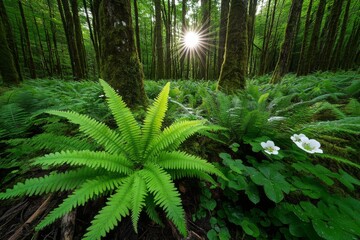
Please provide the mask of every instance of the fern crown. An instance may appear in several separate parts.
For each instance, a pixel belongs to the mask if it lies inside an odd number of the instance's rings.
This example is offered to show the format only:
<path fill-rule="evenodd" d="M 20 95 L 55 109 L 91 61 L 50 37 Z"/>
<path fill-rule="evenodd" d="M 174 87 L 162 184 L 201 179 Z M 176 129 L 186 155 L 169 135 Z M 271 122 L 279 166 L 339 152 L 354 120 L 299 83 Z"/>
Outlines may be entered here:
<path fill-rule="evenodd" d="M 117 125 L 117 129 L 111 129 L 106 125 L 87 116 L 68 111 L 48 111 L 48 113 L 67 118 L 70 122 L 80 125 L 80 131 L 96 141 L 105 150 L 101 151 L 80 150 L 76 151 L 63 151 L 46 155 L 36 159 L 33 164 L 45 167 L 67 164 L 76 168 L 63 173 L 55 173 L 39 178 L 29 179 L 0 194 L 0 199 L 4 199 L 24 195 L 38 195 L 58 191 L 73 190 L 72 194 L 67 197 L 60 205 L 49 213 L 37 226 L 37 230 L 44 228 L 75 208 L 84 204 L 90 200 L 110 192 L 111 194 L 106 204 L 94 218 L 83 239 L 99 239 L 103 237 L 120 222 L 123 217 L 130 215 L 136 232 L 140 214 L 144 208 L 150 218 L 161 225 L 161 220 L 156 210 L 156 206 L 160 207 L 183 235 L 187 234 L 184 210 L 182 206 L 180 195 L 175 186 L 173 180 L 180 177 L 196 177 L 210 181 L 213 181 L 210 174 L 214 174 L 225 178 L 219 170 L 205 160 L 178 150 L 179 146 L 188 138 L 199 131 L 205 131 L 210 129 L 200 120 L 176 122 L 162 130 L 162 125 L 168 105 L 168 96 L 171 83 L 167 83 L 152 105 L 148 109 L 143 125 L 138 124 L 130 110 L 119 95 L 104 80 L 99 81 L 106 95 L 108 105 Z"/>

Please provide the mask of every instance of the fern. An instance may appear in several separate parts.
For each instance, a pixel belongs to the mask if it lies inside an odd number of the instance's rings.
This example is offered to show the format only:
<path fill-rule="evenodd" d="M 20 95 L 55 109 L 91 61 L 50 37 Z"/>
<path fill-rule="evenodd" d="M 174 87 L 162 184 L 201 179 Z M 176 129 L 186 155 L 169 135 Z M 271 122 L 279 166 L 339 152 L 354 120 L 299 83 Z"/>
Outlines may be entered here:
<path fill-rule="evenodd" d="M 196 133 L 224 129 L 216 126 L 204 126 L 205 121 L 182 121 L 176 122 L 163 130 L 161 129 L 167 106 L 170 84 L 166 84 L 164 88 L 148 110 L 143 125 L 139 125 L 119 95 L 105 82 L 100 79 L 100 83 L 104 90 L 110 110 L 119 128 L 114 130 L 90 117 L 70 111 L 65 112 L 52 110 L 47 113 L 67 118 L 70 122 L 80 125 L 79 129 L 82 133 L 96 141 L 105 151 L 92 151 L 93 147 L 85 149 L 80 140 L 68 139 L 81 149 L 64 146 L 67 150 L 46 155 L 35 159 L 32 165 L 40 165 L 45 168 L 60 166 L 66 164 L 80 169 L 62 173 L 56 173 L 46 177 L 27 180 L 24 184 L 20 183 L 4 193 L 0 193 L 0 199 L 26 195 L 37 195 L 56 191 L 75 190 L 37 226 L 37 230 L 42 229 L 73 209 L 84 204 L 89 201 L 107 193 L 113 193 L 108 199 L 107 204 L 95 217 L 83 239 L 100 239 L 116 226 L 121 219 L 131 213 L 131 217 L 134 229 L 137 233 L 137 226 L 141 212 L 144 208 L 151 219 L 160 224 L 160 219 L 156 211 L 157 207 L 165 211 L 167 218 L 171 220 L 183 235 L 187 235 L 184 209 L 182 207 L 180 195 L 176 189 L 172 178 L 187 177 L 197 177 L 215 183 L 209 174 L 213 174 L 225 178 L 223 174 L 204 159 L 175 150 L 188 138 Z M 42 139 L 49 139 L 53 135 L 44 135 Z M 43 147 L 52 146 L 52 144 L 39 145 Z M 39 137 L 29 140 L 35 142 Z M 65 140 L 68 138 L 64 137 L 57 140 Z"/>

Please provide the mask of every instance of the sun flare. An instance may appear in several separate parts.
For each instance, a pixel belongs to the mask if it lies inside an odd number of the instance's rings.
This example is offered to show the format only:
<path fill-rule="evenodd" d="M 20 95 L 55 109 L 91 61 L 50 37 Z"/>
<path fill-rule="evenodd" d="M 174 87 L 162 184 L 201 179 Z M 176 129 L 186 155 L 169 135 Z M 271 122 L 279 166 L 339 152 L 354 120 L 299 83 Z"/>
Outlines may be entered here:
<path fill-rule="evenodd" d="M 185 47 L 192 49 L 198 46 L 199 46 L 200 41 L 200 37 L 198 33 L 192 31 L 188 31 L 184 36 L 184 39 L 183 39 Z"/>

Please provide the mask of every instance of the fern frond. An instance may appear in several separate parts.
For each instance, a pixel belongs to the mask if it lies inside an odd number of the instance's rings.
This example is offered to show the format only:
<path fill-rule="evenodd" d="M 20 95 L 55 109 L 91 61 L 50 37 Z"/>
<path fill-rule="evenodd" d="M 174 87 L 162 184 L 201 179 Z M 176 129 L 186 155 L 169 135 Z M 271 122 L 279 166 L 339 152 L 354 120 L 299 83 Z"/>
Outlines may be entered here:
<path fill-rule="evenodd" d="M 187 234 L 185 219 L 185 214 L 181 204 L 180 194 L 176 189 L 171 179 L 171 176 L 167 173 L 160 167 L 154 164 L 146 164 L 141 172 L 141 174 L 145 180 L 148 189 L 154 196 L 154 200 L 157 205 L 164 209 L 168 219 L 170 219 L 184 236 L 188 235 Z"/>
<path fill-rule="evenodd" d="M 85 115 L 82 115 L 74 112 L 66 111 L 59 111 L 52 110 L 46 112 L 48 113 L 67 118 L 70 122 L 81 125 L 80 126 L 79 130 L 96 140 L 99 144 L 104 146 L 107 151 L 111 153 L 123 153 L 123 154 L 127 152 L 126 145 L 119 134 L 109 128 L 104 124 L 97 121 Z"/>
<path fill-rule="evenodd" d="M 127 140 L 127 144 L 130 146 L 130 150 L 135 157 L 140 157 L 140 150 L 139 143 L 141 135 L 141 131 L 139 126 L 130 110 L 122 99 L 110 85 L 103 80 L 100 79 L 100 83 L 102 86 L 107 97 L 107 102 L 110 109 L 112 113 L 123 138 Z"/>
<path fill-rule="evenodd" d="M 43 149 L 55 151 L 68 150 L 79 150 L 92 149 L 93 147 L 92 145 L 87 142 L 84 141 L 74 137 L 63 136 L 61 135 L 57 135 L 50 133 L 43 133 L 35 136 L 28 140 L 28 144 L 29 144 L 33 147 L 38 150 L 42 150 Z"/>
<path fill-rule="evenodd" d="M 328 154 L 320 154 L 317 156 L 323 159 L 327 159 L 330 160 L 328 159 L 334 160 L 340 163 L 346 164 L 353 167 L 360 169 L 360 165 L 347 159 L 341 157 Z"/>
<path fill-rule="evenodd" d="M 84 168 L 82 169 L 69 171 L 64 173 L 53 173 L 49 175 L 43 177 L 27 179 L 24 183 L 18 183 L 11 189 L 7 189 L 6 192 L 0 193 L 0 199 L 6 199 L 19 196 L 28 195 L 28 196 L 45 194 L 50 192 L 70 190 L 75 188 L 82 184 L 86 179 L 90 179 L 95 177 L 100 173 L 90 169 Z"/>
<path fill-rule="evenodd" d="M 170 169 L 195 170 L 202 171 L 207 173 L 214 174 L 223 178 L 226 179 L 226 178 L 221 171 L 220 171 L 210 163 L 198 157 L 179 151 L 176 151 L 172 152 L 164 152 L 159 155 L 157 161 L 155 162 L 165 169 Z"/>
<path fill-rule="evenodd" d="M 81 151 L 65 151 L 54 153 L 52 153 L 36 159 L 33 164 L 37 165 L 37 164 L 45 166 L 55 166 L 59 165 L 68 164 L 74 166 L 86 166 L 94 169 L 103 168 L 110 171 L 127 174 L 130 174 L 134 171 L 130 168 L 134 165 L 125 157 L 121 155 L 115 154 L 111 154 L 104 152 L 97 152 L 86 150 Z"/>
<path fill-rule="evenodd" d="M 76 207 L 84 205 L 89 200 L 94 198 L 94 196 L 98 196 L 103 193 L 111 190 L 117 188 L 120 184 L 122 179 L 114 176 L 102 176 L 95 179 L 87 181 L 83 184 L 61 203 L 58 207 L 53 210 L 36 226 L 36 230 L 38 231 L 52 223 Z"/>
<path fill-rule="evenodd" d="M 129 214 L 129 209 L 131 206 L 131 195 L 130 193 L 133 187 L 133 175 L 124 180 L 122 184 L 118 188 L 115 194 L 108 198 L 107 205 L 101 209 L 99 213 L 95 217 L 83 238 L 85 240 L 93 240 L 100 239 L 105 236 L 108 232 L 114 228 L 121 219 Z"/>
<path fill-rule="evenodd" d="M 172 125 L 164 129 L 163 132 L 150 143 L 148 150 L 145 155 L 152 156 L 162 151 L 171 151 L 177 149 L 181 144 L 183 142 L 198 131 L 206 129 L 206 126 L 204 126 L 204 121 L 198 120 L 192 121 L 181 121 L 173 123 Z"/>
<path fill-rule="evenodd" d="M 145 204 L 145 198 L 147 194 L 146 184 L 143 178 L 137 174 L 136 175 L 135 173 L 133 186 L 131 194 L 132 196 L 131 204 L 132 204 L 131 208 L 132 214 L 131 219 L 132 217 L 133 226 L 136 233 L 138 232 L 137 229 L 138 222 L 140 215 L 141 212 Z"/>
<path fill-rule="evenodd" d="M 178 169 L 174 170 L 170 169 L 167 169 L 167 171 L 171 176 L 174 180 L 185 178 L 196 178 L 207 181 L 215 185 L 217 184 L 213 178 L 208 174 L 204 172 L 197 170 L 186 170 Z"/>
<path fill-rule="evenodd" d="M 152 194 L 149 194 L 145 199 L 145 205 L 146 203 L 145 209 L 147 214 L 150 218 L 153 221 L 163 227 L 164 227 L 164 224 L 163 224 L 159 215 L 157 211 L 156 210 L 156 206 L 154 200 L 154 198 Z"/>
<path fill-rule="evenodd" d="M 142 149 L 146 150 L 151 141 L 155 138 L 154 137 L 160 133 L 163 120 L 165 116 L 165 112 L 167 111 L 168 103 L 168 97 L 170 89 L 170 83 L 168 82 L 155 100 L 154 102 L 149 108 L 146 115 L 142 129 L 143 131 L 142 142 L 141 140 L 142 145 Z"/>

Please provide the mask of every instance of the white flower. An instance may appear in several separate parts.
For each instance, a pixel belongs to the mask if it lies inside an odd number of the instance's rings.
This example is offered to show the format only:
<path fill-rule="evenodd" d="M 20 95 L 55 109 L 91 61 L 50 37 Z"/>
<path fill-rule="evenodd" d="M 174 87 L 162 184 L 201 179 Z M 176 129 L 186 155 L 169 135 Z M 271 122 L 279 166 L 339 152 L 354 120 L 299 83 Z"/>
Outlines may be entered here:
<path fill-rule="evenodd" d="M 295 144 L 298 146 L 298 147 L 307 152 L 312 154 L 315 153 L 323 153 L 323 151 L 324 150 L 320 149 L 321 144 L 317 141 L 313 139 L 309 139 L 306 137 L 302 137 L 301 139 L 300 137 L 300 142 Z"/>
<path fill-rule="evenodd" d="M 303 134 L 301 134 L 297 135 L 299 134 L 294 134 L 294 135 L 290 137 L 293 142 L 297 145 L 301 142 L 301 138 L 308 138 Z"/>
<path fill-rule="evenodd" d="M 267 142 L 261 142 L 261 145 L 266 153 L 271 154 L 277 155 L 280 148 L 276 146 L 275 145 L 273 141 L 268 140 Z"/>

